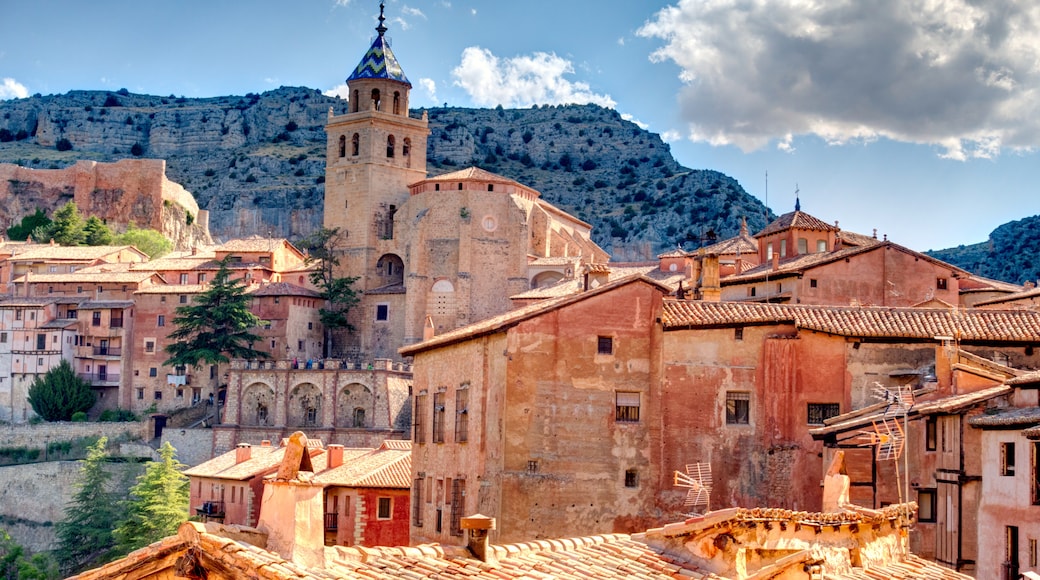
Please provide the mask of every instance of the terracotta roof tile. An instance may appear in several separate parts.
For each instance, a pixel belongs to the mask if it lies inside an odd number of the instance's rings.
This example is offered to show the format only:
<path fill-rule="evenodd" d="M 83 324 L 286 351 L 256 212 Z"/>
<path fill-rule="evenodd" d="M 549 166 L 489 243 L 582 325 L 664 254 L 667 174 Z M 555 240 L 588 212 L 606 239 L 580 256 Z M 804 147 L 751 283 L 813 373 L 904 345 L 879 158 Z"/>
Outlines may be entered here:
<path fill-rule="evenodd" d="M 143 282 L 157 275 L 153 272 L 144 271 L 90 272 L 82 272 L 78 271 L 69 273 L 41 274 L 32 274 L 29 278 L 29 282 L 33 284 L 60 283 L 125 283 L 130 284 Z M 26 276 L 23 275 L 12 281 L 18 283 L 26 282 Z"/>
<path fill-rule="evenodd" d="M 321 295 L 315 291 L 286 282 L 275 282 L 263 285 L 252 293 L 253 296 L 301 296 L 315 298 L 320 298 Z"/>
<path fill-rule="evenodd" d="M 797 210 L 782 215 L 768 225 L 762 230 L 753 235 L 757 238 L 789 229 L 798 229 L 814 231 L 838 231 L 837 227 L 827 223 L 809 214 Z"/>
<path fill-rule="evenodd" d="M 1007 380 L 1005 384 L 1014 386 L 1033 385 L 1040 383 L 1040 371 L 1032 371 L 1011 379 Z"/>
<path fill-rule="evenodd" d="M 732 326 L 754 324 L 793 323 L 799 328 L 843 336 L 867 338 L 901 338 L 917 340 L 933 340 L 938 336 L 949 336 L 965 341 L 1035 342 L 1040 334 L 1040 312 L 1021 310 L 961 310 L 882 307 L 844 307 L 809 305 L 791 305 L 727 302 L 679 301 L 665 301 L 662 319 L 666 330 L 693 327 Z"/>
<path fill-rule="evenodd" d="M 1029 407 L 1005 409 L 994 412 L 980 415 L 970 418 L 968 422 L 972 426 L 984 428 L 988 427 L 995 428 L 1018 427 L 1031 427 L 1040 422 L 1040 407 Z"/>
<path fill-rule="evenodd" d="M 215 248 L 215 252 L 225 253 L 240 252 L 271 252 L 286 247 L 290 248 L 301 254 L 288 240 L 281 238 L 265 238 L 258 236 L 254 236 L 246 238 L 233 239 Z"/>
<path fill-rule="evenodd" d="M 119 246 L 65 246 L 45 244 L 35 244 L 25 246 L 8 259 L 13 262 L 21 262 L 35 260 L 59 260 L 81 262 L 87 262 L 97 260 L 128 249 L 138 252 L 145 260 L 148 257 L 132 246 L 127 245 Z"/>
<path fill-rule="evenodd" d="M 974 306 L 983 306 L 1000 304 L 1008 302 L 1033 298 L 1040 297 L 1040 287 L 1036 287 L 1024 290 L 977 302 Z"/>
<path fill-rule="evenodd" d="M 314 481 L 329 486 L 409 489 L 411 485 L 411 451 L 392 449 L 369 450 L 365 455 L 358 456 L 349 461 L 345 457 L 343 465 L 322 471 L 315 476 Z"/>
<path fill-rule="evenodd" d="M 427 178 L 422 182 L 442 182 L 474 180 L 489 182 L 511 184 L 526 189 L 530 188 L 510 178 L 481 169 L 477 167 L 469 167 L 460 170 Z"/>

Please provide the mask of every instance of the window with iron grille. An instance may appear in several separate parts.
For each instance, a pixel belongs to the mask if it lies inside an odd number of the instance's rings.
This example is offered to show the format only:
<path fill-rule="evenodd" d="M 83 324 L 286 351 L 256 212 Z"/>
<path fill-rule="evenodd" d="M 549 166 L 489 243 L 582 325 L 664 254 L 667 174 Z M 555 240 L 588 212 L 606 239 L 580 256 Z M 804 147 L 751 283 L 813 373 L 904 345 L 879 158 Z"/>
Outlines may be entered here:
<path fill-rule="evenodd" d="M 413 415 L 413 442 L 421 444 L 426 442 L 424 421 L 426 405 L 427 394 L 421 393 L 415 397 L 415 407 Z"/>
<path fill-rule="evenodd" d="M 638 471 L 634 469 L 630 469 L 625 472 L 624 484 L 626 488 L 634 488 L 638 487 Z"/>
<path fill-rule="evenodd" d="M 432 426 L 433 430 L 432 443 L 444 443 L 445 403 L 445 393 L 442 391 L 434 394 L 433 399 L 433 411 Z"/>
<path fill-rule="evenodd" d="M 840 405 L 837 403 L 808 403 L 807 418 L 807 423 L 811 425 L 822 425 L 827 420 L 840 414 Z"/>
<path fill-rule="evenodd" d="M 464 509 L 465 489 L 465 479 L 455 479 L 452 481 L 451 496 L 450 533 L 453 536 L 462 536 L 461 520 Z"/>
<path fill-rule="evenodd" d="M 616 411 L 615 416 L 616 422 L 639 422 L 640 412 L 640 394 L 637 392 L 616 392 Z"/>
<path fill-rule="evenodd" d="M 461 388 L 456 391 L 455 414 L 456 412 L 455 431 L 455 443 L 468 442 L 468 408 L 469 388 Z"/>
<path fill-rule="evenodd" d="M 413 483 L 412 494 L 412 517 L 413 525 L 417 527 L 423 527 L 422 508 L 423 477 L 421 476 L 415 479 Z"/>
<path fill-rule="evenodd" d="M 726 394 L 726 424 L 749 424 L 750 400 L 750 392 L 728 391 Z"/>

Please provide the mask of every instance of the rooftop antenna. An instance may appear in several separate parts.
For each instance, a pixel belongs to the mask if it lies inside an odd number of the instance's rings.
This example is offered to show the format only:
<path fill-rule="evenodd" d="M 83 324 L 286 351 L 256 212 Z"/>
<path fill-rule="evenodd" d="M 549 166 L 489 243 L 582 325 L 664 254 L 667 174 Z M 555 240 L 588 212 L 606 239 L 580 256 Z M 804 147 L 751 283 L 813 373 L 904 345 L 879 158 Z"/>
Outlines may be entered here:
<path fill-rule="evenodd" d="M 683 505 L 692 511 L 684 515 L 688 517 L 696 517 L 710 510 L 710 496 L 713 485 L 711 467 L 709 463 L 699 463 L 687 464 L 685 468 L 685 473 L 681 471 L 674 471 L 674 486 L 688 489 L 686 498 Z"/>

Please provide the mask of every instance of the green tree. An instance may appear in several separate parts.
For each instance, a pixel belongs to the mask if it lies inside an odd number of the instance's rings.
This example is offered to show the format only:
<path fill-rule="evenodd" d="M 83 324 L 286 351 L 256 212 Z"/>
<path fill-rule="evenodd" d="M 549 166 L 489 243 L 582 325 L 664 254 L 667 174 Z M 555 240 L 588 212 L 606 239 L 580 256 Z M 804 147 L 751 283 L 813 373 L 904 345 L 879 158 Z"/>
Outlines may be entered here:
<path fill-rule="evenodd" d="M 173 322 L 176 328 L 168 337 L 174 341 L 164 349 L 171 356 L 163 364 L 169 366 L 190 366 L 198 368 L 201 362 L 212 364 L 228 363 L 230 358 L 243 359 L 270 358 L 268 353 L 254 349 L 251 345 L 262 338 L 250 330 L 264 323 L 249 310 L 250 298 L 246 293 L 243 282 L 230 278 L 229 256 L 219 263 L 220 267 L 208 289 L 197 296 L 192 304 L 178 307 Z"/>
<path fill-rule="evenodd" d="M 326 355 L 333 353 L 333 332 L 338 329 L 350 331 L 355 330 L 349 321 L 349 311 L 360 302 L 359 292 L 353 287 L 358 277 L 336 277 L 339 264 L 338 258 L 345 235 L 337 228 L 322 228 L 300 241 L 300 247 L 308 252 L 307 264 L 317 266 L 309 275 L 311 282 L 317 287 L 326 305 L 318 311 L 320 320 L 324 327 Z"/>
<path fill-rule="evenodd" d="M 55 242 L 64 246 L 76 246 L 84 244 L 86 236 L 84 232 L 84 221 L 77 207 L 73 201 L 69 201 L 53 213 L 50 233 Z"/>
<path fill-rule="evenodd" d="M 126 516 L 113 532 L 117 545 L 118 553 L 125 554 L 175 534 L 179 525 L 186 521 L 189 515 L 189 481 L 180 471 L 186 466 L 175 459 L 176 449 L 167 441 L 159 450 L 160 460 L 148 463 L 143 474 L 137 478 L 137 482 L 129 491 L 129 498 L 126 502 Z"/>
<path fill-rule="evenodd" d="M 89 246 L 102 246 L 111 244 L 113 240 L 113 234 L 106 224 L 102 220 L 96 216 L 91 216 L 86 221 L 84 226 L 85 244 Z"/>
<path fill-rule="evenodd" d="M 44 374 L 36 377 L 28 391 L 28 399 L 34 411 L 46 421 L 69 421 L 75 412 L 88 410 L 95 404 L 96 396 L 91 387 L 90 383 L 78 377 L 67 360 L 62 359 L 60 363 Z"/>
<path fill-rule="evenodd" d="M 62 563 L 62 572 L 69 574 L 100 565 L 110 560 L 115 541 L 112 532 L 113 523 L 120 519 L 121 512 L 111 487 L 112 474 L 106 468 L 108 454 L 106 450 L 107 438 L 102 437 L 88 448 L 86 458 L 82 463 L 78 478 L 74 486 L 76 490 L 71 502 L 67 505 L 63 519 L 56 526 L 58 545 L 56 555 Z"/>
<path fill-rule="evenodd" d="M 170 252 L 173 248 L 173 243 L 161 233 L 152 229 L 139 229 L 131 225 L 126 232 L 115 236 L 112 243 L 119 245 L 132 245 L 143 252 L 148 255 L 151 260 Z"/>
<path fill-rule="evenodd" d="M 22 546 L 15 542 L 6 531 L 0 529 L 0 579 L 7 580 L 52 580 L 61 578 L 56 564 L 51 557 L 45 554 L 36 554 L 30 557 Z"/>
<path fill-rule="evenodd" d="M 21 219 L 20 223 L 7 229 L 7 235 L 10 240 L 17 241 L 25 241 L 36 229 L 41 227 L 46 228 L 50 227 L 51 221 L 41 208 L 37 208 L 35 213 L 25 216 Z"/>

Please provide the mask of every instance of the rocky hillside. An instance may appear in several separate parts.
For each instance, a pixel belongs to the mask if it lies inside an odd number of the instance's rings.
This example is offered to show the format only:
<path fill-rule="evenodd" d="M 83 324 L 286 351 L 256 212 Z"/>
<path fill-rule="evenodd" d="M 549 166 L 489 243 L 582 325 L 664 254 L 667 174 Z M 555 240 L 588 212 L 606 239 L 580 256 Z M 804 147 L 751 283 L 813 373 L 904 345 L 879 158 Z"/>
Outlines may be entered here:
<path fill-rule="evenodd" d="M 0 102 L 0 160 L 36 168 L 61 168 L 81 159 L 105 161 L 131 157 L 166 158 L 168 177 L 193 192 L 201 208 L 210 210 L 210 231 L 218 240 L 257 234 L 299 238 L 322 224 L 325 141 L 323 126 L 330 107 L 338 114 L 345 112 L 347 102 L 310 89 L 284 87 L 267 93 L 202 99 L 139 95 L 126 92 L 81 91 Z M 642 259 L 685 242 L 689 249 L 713 233 L 722 238 L 737 233 L 740 217 L 745 215 L 753 232 L 773 217 L 733 179 L 714 171 L 680 167 L 660 137 L 620 118 L 616 111 L 587 105 L 535 107 L 521 110 L 438 108 L 428 109 L 431 131 L 428 156 L 431 175 L 474 165 L 516 179 L 541 191 L 544 198 L 594 225 L 595 239 L 618 260 Z"/>
<path fill-rule="evenodd" d="M 971 245 L 963 245 L 953 248 L 927 252 L 931 256 L 958 266 L 973 273 L 986 277 L 1020 284 L 1029 281 L 1040 281 L 1040 215 L 1005 223 L 991 232 L 988 241 Z"/>

